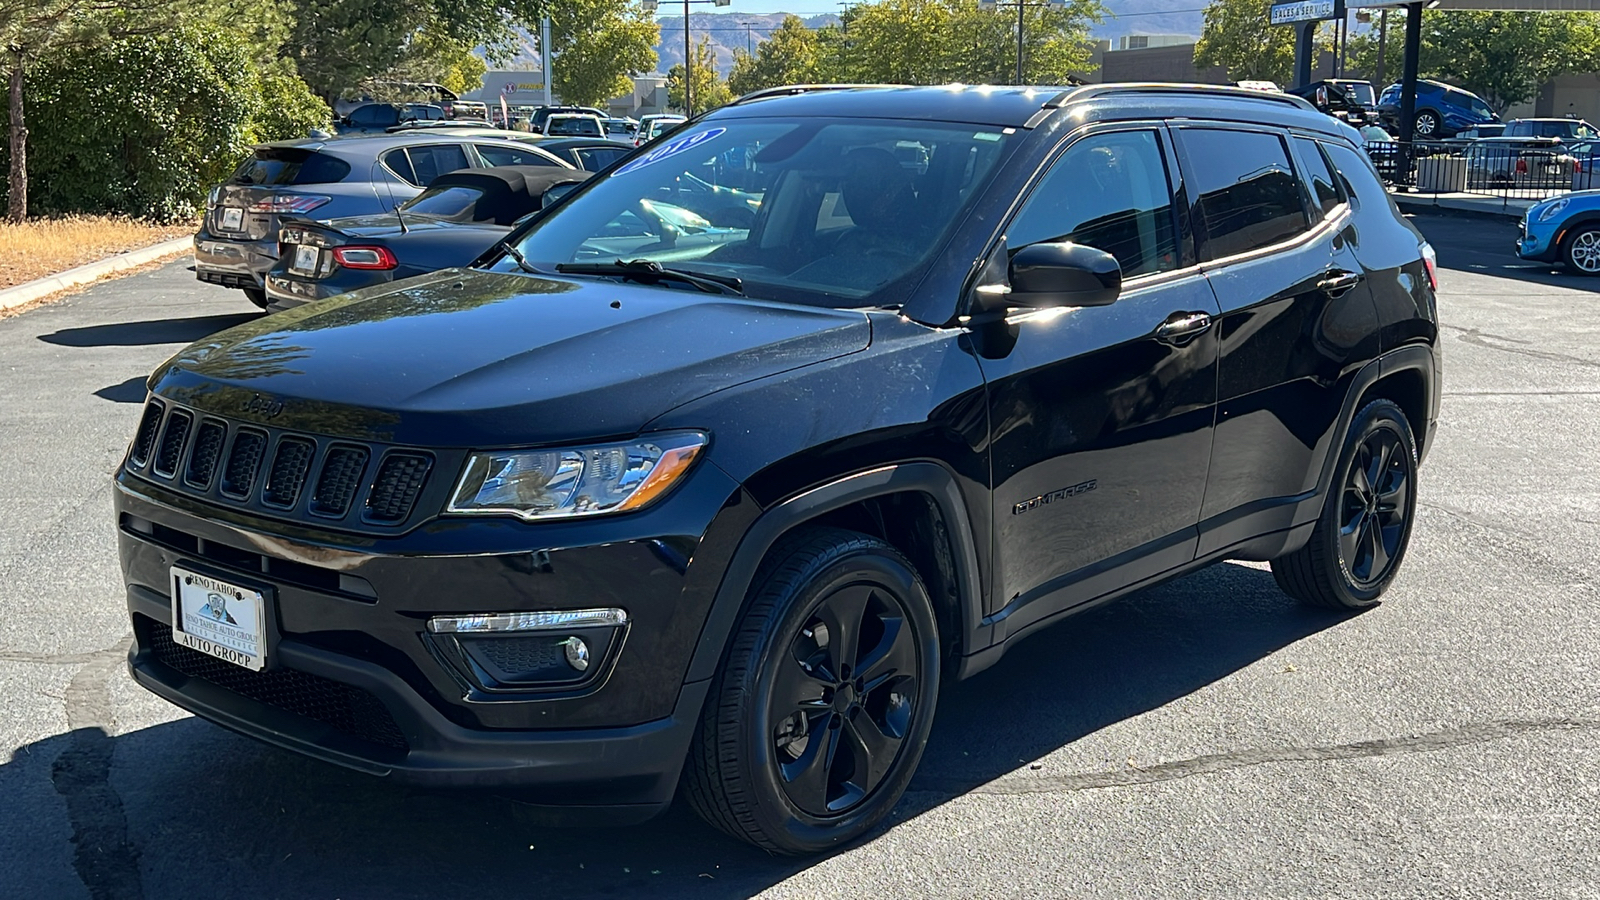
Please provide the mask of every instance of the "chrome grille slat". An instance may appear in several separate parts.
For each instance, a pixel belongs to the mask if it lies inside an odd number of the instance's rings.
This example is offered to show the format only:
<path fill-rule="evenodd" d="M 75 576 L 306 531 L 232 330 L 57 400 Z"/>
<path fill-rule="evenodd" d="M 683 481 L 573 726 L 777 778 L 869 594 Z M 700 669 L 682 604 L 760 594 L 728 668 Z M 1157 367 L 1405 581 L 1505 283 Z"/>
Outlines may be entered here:
<path fill-rule="evenodd" d="M 159 442 L 153 467 L 153 471 L 160 476 L 170 478 L 175 475 L 178 467 L 193 419 L 192 414 L 181 410 L 174 410 L 168 417 Z"/>

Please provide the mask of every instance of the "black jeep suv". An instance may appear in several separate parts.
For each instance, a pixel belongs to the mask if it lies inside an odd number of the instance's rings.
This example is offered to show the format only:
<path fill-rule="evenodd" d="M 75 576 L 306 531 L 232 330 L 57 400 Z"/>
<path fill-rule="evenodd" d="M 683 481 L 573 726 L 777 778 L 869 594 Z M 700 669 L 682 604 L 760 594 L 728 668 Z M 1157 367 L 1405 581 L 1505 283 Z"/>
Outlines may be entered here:
<path fill-rule="evenodd" d="M 1400 568 L 1415 513 L 1417 467 L 1433 434 L 1440 395 L 1432 251 L 1389 201 L 1352 131 L 1291 96 L 1195 86 L 1099 85 L 1070 89 L 857 87 L 780 89 L 748 96 L 639 151 L 536 216 L 474 269 L 451 269 L 264 318 L 193 344 L 161 367 L 116 486 L 120 549 L 136 640 L 130 668 L 140 684 L 196 714 L 273 744 L 401 782 L 507 791 L 536 804 L 646 818 L 682 793 L 714 825 L 777 852 L 816 852 L 865 833 L 891 809 L 913 775 L 934 717 L 940 682 L 991 667 L 1017 639 L 1093 604 L 1224 559 L 1269 560 L 1282 589 L 1304 601 L 1351 610 L 1375 605 Z M 738 184 L 741 204 L 705 217 L 674 202 L 687 176 L 706 185 Z"/>

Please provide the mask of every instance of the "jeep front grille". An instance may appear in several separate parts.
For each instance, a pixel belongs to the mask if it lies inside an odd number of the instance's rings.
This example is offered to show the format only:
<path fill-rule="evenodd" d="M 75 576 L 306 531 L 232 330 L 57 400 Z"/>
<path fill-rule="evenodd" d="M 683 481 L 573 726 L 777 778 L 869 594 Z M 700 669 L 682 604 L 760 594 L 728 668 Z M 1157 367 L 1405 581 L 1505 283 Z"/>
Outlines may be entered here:
<path fill-rule="evenodd" d="M 348 529 L 376 525 L 387 531 L 410 524 L 421 515 L 419 501 L 428 490 L 436 454 L 378 444 L 364 444 L 232 422 L 152 398 L 147 405 L 128 456 L 127 467 L 131 473 L 183 493 L 277 518 L 315 519 L 327 524 L 343 522 Z"/>

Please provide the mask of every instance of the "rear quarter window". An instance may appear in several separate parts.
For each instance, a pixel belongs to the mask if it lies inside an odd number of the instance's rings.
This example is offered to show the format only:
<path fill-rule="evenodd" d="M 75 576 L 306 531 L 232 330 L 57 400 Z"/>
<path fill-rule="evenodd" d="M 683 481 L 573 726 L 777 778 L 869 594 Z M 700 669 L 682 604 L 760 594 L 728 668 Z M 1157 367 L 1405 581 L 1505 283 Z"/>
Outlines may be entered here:
<path fill-rule="evenodd" d="M 1286 240 L 1309 229 L 1301 191 L 1282 136 L 1274 133 L 1187 127 L 1181 131 L 1190 181 L 1194 189 L 1203 230 L 1200 257 L 1204 262 L 1255 250 Z"/>
<path fill-rule="evenodd" d="M 247 185 L 275 185 L 284 186 L 335 183 L 343 180 L 351 171 L 350 164 L 327 153 L 300 148 L 258 148 L 231 176 L 229 183 Z"/>
<path fill-rule="evenodd" d="M 1399 217 L 1398 208 L 1394 206 L 1392 199 L 1384 188 L 1374 168 L 1366 156 L 1340 143 L 1324 142 L 1322 144 L 1356 210 L 1360 211 L 1364 207 L 1375 209 L 1390 209 Z"/>

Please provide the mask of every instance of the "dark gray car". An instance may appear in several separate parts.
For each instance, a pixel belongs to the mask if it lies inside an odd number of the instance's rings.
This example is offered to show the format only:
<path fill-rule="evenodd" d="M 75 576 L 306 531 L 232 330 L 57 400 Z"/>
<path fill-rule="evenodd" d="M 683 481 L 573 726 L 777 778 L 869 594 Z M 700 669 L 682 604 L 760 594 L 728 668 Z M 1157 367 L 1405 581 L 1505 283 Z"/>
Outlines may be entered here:
<path fill-rule="evenodd" d="M 389 212 L 443 173 L 466 168 L 483 168 L 501 165 L 526 165 L 577 168 L 563 157 L 528 143 L 497 138 L 445 133 L 410 132 L 397 134 L 363 135 L 271 143 L 259 146 L 225 183 L 213 189 L 195 244 L 195 269 L 198 280 L 244 290 L 252 302 L 265 308 L 268 302 L 263 287 L 265 273 L 277 262 L 280 219 L 286 216 L 318 220 Z"/>

